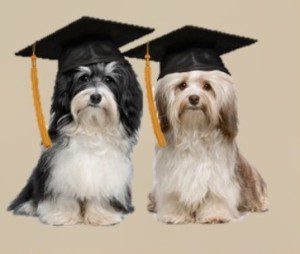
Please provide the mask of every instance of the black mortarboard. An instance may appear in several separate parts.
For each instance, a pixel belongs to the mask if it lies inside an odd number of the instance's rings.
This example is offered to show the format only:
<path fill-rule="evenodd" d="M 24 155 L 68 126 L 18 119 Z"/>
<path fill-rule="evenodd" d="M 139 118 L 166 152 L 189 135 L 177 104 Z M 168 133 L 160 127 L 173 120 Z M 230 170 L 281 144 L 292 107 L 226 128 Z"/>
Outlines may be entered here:
<path fill-rule="evenodd" d="M 58 60 L 59 64 L 59 71 L 62 72 L 75 68 L 81 65 L 86 65 L 99 62 L 107 62 L 124 59 L 118 48 L 153 31 L 154 29 L 133 25 L 88 17 L 83 17 L 79 19 L 36 42 L 35 45 L 35 55 L 38 57 L 54 60 Z M 32 45 L 23 49 L 16 53 L 17 56 L 21 56 L 28 57 L 32 55 L 33 51 Z"/>
<path fill-rule="evenodd" d="M 256 40 L 248 38 L 230 34 L 193 26 L 185 26 L 177 30 L 171 32 L 128 51 L 123 54 L 129 57 L 144 58 L 147 44 L 149 45 L 149 53 L 151 56 L 151 60 L 158 61 L 160 62 L 160 69 L 159 78 L 171 73 L 180 72 L 185 72 L 195 70 L 219 70 L 228 73 L 230 73 L 222 62 L 221 55 L 256 42 Z"/>
<path fill-rule="evenodd" d="M 155 29 L 132 25 L 99 19 L 88 17 L 83 17 L 49 35 L 16 53 L 17 56 L 31 57 L 32 63 L 31 74 L 32 88 L 36 115 L 43 145 L 46 147 L 51 147 L 51 140 L 48 133 L 42 111 L 40 97 L 38 87 L 38 83 L 36 61 L 37 57 L 53 60 L 58 60 L 58 72 L 64 72 L 83 65 L 87 65 L 100 62 L 125 61 L 124 57 L 118 48 L 153 31 Z"/>

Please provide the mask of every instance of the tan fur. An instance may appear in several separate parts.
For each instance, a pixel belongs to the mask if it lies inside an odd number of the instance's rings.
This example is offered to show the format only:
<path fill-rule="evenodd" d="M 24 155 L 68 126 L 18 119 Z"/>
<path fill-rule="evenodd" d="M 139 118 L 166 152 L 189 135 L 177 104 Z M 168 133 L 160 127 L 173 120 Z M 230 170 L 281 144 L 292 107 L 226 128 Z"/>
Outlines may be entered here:
<path fill-rule="evenodd" d="M 148 197 L 149 201 L 149 202 L 147 206 L 147 210 L 152 213 L 156 213 L 157 212 L 156 208 L 156 204 L 155 197 L 153 194 L 154 193 L 149 193 Z"/>
<path fill-rule="evenodd" d="M 252 167 L 244 157 L 239 153 L 238 153 L 236 169 L 237 178 L 239 182 L 241 189 L 241 199 L 239 209 L 242 212 L 248 212 L 246 211 L 255 212 L 263 212 L 268 210 L 268 206 L 266 188 L 266 184 L 256 169 Z"/>
<path fill-rule="evenodd" d="M 224 136 L 226 136 L 228 139 L 233 140 L 237 134 L 238 130 L 238 119 L 236 109 L 233 105 L 226 105 L 226 107 L 222 107 L 220 110 L 220 116 L 219 127 L 221 130 Z"/>
<path fill-rule="evenodd" d="M 158 106 L 157 111 L 158 109 L 158 115 L 160 120 L 160 124 L 161 128 L 164 133 L 168 131 L 170 127 L 170 125 L 167 114 L 167 106 L 166 102 L 167 102 L 166 98 L 164 98 L 163 93 L 159 93 L 161 94 L 157 94 L 156 98 L 155 96 L 156 104 Z"/>

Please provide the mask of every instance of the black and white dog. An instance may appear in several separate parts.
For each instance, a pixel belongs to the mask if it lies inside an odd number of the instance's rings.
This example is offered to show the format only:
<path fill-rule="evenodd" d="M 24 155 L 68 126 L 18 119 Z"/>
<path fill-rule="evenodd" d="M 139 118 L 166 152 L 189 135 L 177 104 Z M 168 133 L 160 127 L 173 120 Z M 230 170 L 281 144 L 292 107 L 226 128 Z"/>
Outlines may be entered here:
<path fill-rule="evenodd" d="M 82 222 L 94 225 L 111 225 L 121 222 L 125 214 L 131 213 L 133 209 L 131 202 L 131 190 L 132 168 L 130 155 L 137 140 L 137 132 L 139 128 L 142 111 L 142 93 L 134 72 L 128 62 L 124 60 L 119 62 L 101 63 L 80 67 L 65 73 L 58 73 L 52 103 L 52 114 L 49 132 L 53 143 L 52 147 L 42 152 L 41 156 L 26 186 L 8 208 L 15 214 L 38 216 L 41 222 L 52 225 L 70 225 Z"/>

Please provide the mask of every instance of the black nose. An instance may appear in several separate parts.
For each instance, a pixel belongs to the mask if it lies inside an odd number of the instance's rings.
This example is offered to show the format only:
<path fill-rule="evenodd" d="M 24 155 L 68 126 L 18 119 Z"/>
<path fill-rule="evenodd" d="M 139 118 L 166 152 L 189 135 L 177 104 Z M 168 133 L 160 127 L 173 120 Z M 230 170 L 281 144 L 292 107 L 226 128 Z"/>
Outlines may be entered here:
<path fill-rule="evenodd" d="M 190 104 L 194 106 L 198 104 L 200 97 L 197 95 L 191 95 L 190 97 L 189 95 L 189 100 Z"/>
<path fill-rule="evenodd" d="M 90 99 L 91 103 L 96 104 L 100 103 L 101 99 L 101 95 L 97 93 L 93 94 L 90 96 Z"/>

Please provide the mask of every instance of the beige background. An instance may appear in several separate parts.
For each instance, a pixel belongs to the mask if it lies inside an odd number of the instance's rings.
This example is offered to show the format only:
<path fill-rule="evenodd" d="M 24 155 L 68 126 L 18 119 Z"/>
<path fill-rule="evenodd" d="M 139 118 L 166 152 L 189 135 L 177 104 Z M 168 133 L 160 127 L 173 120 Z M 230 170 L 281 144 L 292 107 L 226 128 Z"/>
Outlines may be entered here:
<path fill-rule="evenodd" d="M 1 137 L 0 170 L 1 187 L 0 196 L 0 214 L 1 218 L 0 231 L 0 253 L 6 254 L 57 253 L 67 254 L 86 253 L 190 253 L 273 253 L 300 253 L 300 200 L 299 139 L 300 77 L 299 72 L 300 46 L 300 0 L 270 1 L 254 0 L 240 1 L 199 1 L 153 1 L 59 1 L 9 1 L 1 2 L 0 19 L 1 45 L 1 80 L 0 133 Z M 268 213 L 251 215 L 241 222 L 224 225 L 209 226 L 199 225 L 169 226 L 159 224 L 146 210 L 146 196 L 151 187 L 152 177 L 152 164 L 154 139 L 145 102 L 145 107 L 139 143 L 134 151 L 133 160 L 135 168 L 133 187 L 133 201 L 137 211 L 120 225 L 113 227 L 91 227 L 85 226 L 61 227 L 51 227 L 40 224 L 36 219 L 13 216 L 5 211 L 7 206 L 24 184 L 39 156 L 39 136 L 34 115 L 28 74 L 30 63 L 28 59 L 14 57 L 14 52 L 83 15 L 87 15 L 158 28 L 155 33 L 133 43 L 125 49 L 186 24 L 192 24 L 252 37 L 260 39 L 258 43 L 227 55 L 223 58 L 232 73 L 238 88 L 240 122 L 239 145 L 245 156 L 256 165 L 268 183 L 271 209 Z M 49 106 L 56 69 L 56 62 L 41 60 L 39 64 L 41 89 L 45 114 L 48 118 Z M 143 61 L 130 60 L 140 79 L 143 72 Z M 153 64 L 155 77 L 159 65 Z"/>

